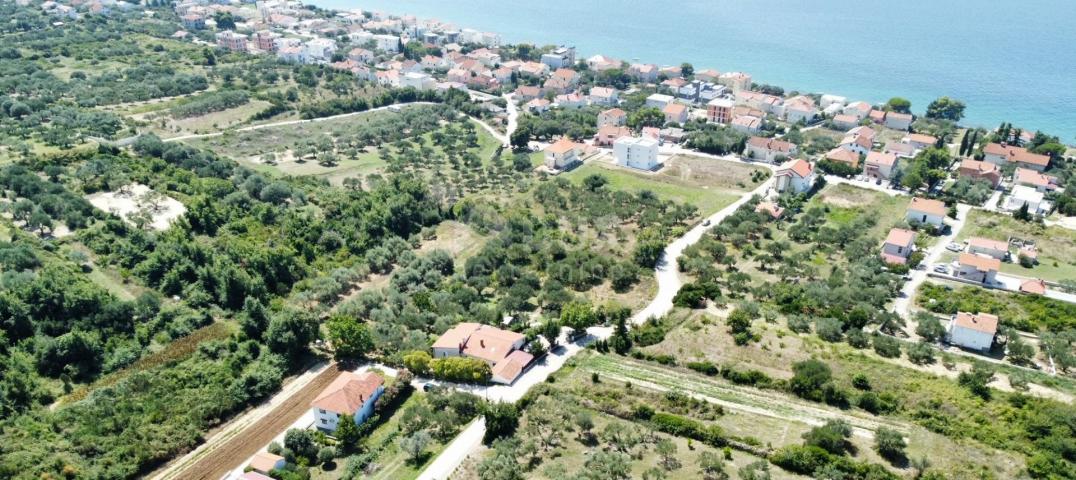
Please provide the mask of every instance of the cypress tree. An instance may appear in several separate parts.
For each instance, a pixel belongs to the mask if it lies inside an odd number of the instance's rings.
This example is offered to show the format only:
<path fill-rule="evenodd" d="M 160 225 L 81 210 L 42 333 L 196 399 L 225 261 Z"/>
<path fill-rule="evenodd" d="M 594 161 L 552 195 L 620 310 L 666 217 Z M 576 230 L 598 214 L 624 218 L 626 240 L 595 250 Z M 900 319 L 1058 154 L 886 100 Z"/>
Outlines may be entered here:
<path fill-rule="evenodd" d="M 971 132 L 966 132 L 962 138 L 961 143 L 959 149 L 959 156 L 965 156 L 968 146 L 969 142 L 968 142 Z"/>

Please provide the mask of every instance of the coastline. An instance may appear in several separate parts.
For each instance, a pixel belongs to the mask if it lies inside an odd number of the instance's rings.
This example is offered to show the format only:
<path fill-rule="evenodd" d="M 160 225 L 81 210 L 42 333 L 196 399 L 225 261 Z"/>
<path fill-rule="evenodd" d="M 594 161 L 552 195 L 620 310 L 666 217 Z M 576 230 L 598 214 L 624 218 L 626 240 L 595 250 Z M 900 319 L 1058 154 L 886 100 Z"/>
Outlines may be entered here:
<path fill-rule="evenodd" d="M 440 4 L 423 0 L 395 1 L 315 0 L 311 4 L 337 10 L 362 9 L 450 22 L 459 27 L 492 31 L 502 35 L 507 43 L 564 44 L 577 46 L 581 58 L 599 53 L 624 60 L 669 65 L 691 62 L 698 69 L 714 68 L 720 71 L 743 71 L 752 75 L 756 82 L 782 86 L 785 90 L 837 95 L 878 105 L 895 96 L 911 99 L 914 111 L 922 115 L 929 102 L 944 95 L 961 100 L 968 106 L 961 125 L 991 129 L 1006 121 L 1029 130 L 1042 130 L 1072 144 L 1076 136 L 1076 116 L 1065 116 L 1056 106 L 1076 102 L 1076 91 L 1062 86 L 1065 80 L 1076 78 L 1076 61 L 1066 68 L 1062 59 L 1047 65 L 1039 65 L 1052 54 L 1046 51 L 997 63 L 1012 64 L 1004 72 L 994 67 L 989 75 L 968 74 L 963 70 L 974 67 L 973 53 L 940 51 L 926 52 L 909 49 L 906 55 L 935 58 L 930 62 L 884 60 L 895 48 L 893 44 L 918 36 L 923 26 L 909 25 L 904 34 L 885 41 L 857 38 L 853 46 L 834 57 L 824 39 L 777 34 L 754 35 L 750 31 L 756 24 L 746 20 L 729 21 L 712 31 L 677 31 L 678 40 L 670 40 L 660 35 L 660 24 L 634 34 L 624 33 L 623 22 L 632 18 L 625 12 L 607 20 L 610 25 L 598 35 L 591 29 L 579 28 L 578 13 L 624 3 L 616 0 L 601 0 L 577 7 L 555 0 L 542 9 L 552 12 L 567 7 L 565 26 L 531 18 L 538 8 L 527 4 L 506 6 L 481 0 L 464 4 Z M 1038 77 L 1039 90 L 1022 88 L 1029 77 Z M 518 19 L 510 20 L 505 9 L 522 9 Z M 1053 73 L 1028 73 L 1041 67 Z M 1058 35 L 1071 36 L 1076 42 L 1076 31 Z M 735 43 L 726 42 L 728 36 L 737 36 Z M 953 68 L 935 68 L 940 62 Z M 682 19 L 690 28 L 692 19 Z M 822 2 L 823 9 L 832 2 Z"/>

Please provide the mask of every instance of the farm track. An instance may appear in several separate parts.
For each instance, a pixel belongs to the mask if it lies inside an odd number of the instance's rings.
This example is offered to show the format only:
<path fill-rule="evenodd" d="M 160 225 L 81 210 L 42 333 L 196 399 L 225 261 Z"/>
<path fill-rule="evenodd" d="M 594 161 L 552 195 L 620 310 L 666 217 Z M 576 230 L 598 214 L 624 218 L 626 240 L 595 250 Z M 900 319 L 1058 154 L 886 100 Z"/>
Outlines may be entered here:
<path fill-rule="evenodd" d="M 308 411 L 310 402 L 343 371 L 336 364 L 332 364 L 317 374 L 293 393 L 286 393 L 287 397 L 279 404 L 260 415 L 253 412 L 237 418 L 208 440 L 200 449 L 186 456 L 163 472 L 155 476 L 153 480 L 218 480 L 272 441 L 281 432 L 288 428 Z M 250 414 L 257 417 L 250 420 Z"/>

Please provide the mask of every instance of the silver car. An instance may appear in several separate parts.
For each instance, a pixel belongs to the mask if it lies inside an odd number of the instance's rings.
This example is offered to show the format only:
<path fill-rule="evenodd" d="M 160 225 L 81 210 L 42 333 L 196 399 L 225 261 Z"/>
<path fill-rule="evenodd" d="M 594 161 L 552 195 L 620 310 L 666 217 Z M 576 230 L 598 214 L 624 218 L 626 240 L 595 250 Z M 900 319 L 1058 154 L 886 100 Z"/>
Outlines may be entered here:
<path fill-rule="evenodd" d="M 942 264 L 937 264 L 939 265 L 935 265 L 933 269 L 935 273 L 948 274 L 949 272 L 948 268 L 946 265 Z"/>

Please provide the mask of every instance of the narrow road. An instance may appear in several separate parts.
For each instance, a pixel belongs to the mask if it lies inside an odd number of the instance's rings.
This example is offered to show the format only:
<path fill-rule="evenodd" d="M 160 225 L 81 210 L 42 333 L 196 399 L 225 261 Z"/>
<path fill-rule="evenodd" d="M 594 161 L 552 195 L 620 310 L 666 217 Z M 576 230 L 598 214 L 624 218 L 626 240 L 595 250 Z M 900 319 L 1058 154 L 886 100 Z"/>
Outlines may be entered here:
<path fill-rule="evenodd" d="M 957 204 L 957 216 L 955 220 L 951 219 L 949 233 L 939 238 L 929 249 L 921 264 L 925 267 L 921 270 L 914 270 L 910 271 L 911 280 L 906 282 L 900 293 L 899 297 L 895 299 L 893 307 L 895 312 L 908 322 L 910 339 L 916 340 L 918 336 L 914 334 L 915 326 L 912 321 L 911 308 L 911 300 L 919 286 L 927 279 L 928 273 L 942 254 L 946 251 L 945 247 L 954 240 L 962 229 L 969 213 L 973 207 L 963 204 Z"/>
<path fill-rule="evenodd" d="M 232 420 L 192 452 L 180 458 L 152 476 L 152 480 L 217 480 L 236 467 L 236 463 L 251 457 L 308 411 L 310 402 L 339 375 L 340 370 L 336 364 L 321 364 L 305 373 L 284 387 L 284 389 L 263 405 Z"/>
<path fill-rule="evenodd" d="M 416 480 L 442 480 L 452 473 L 467 457 L 474 450 L 479 446 L 486 431 L 484 417 L 479 417 L 461 432 L 457 436 L 433 462 L 418 476 Z"/>

